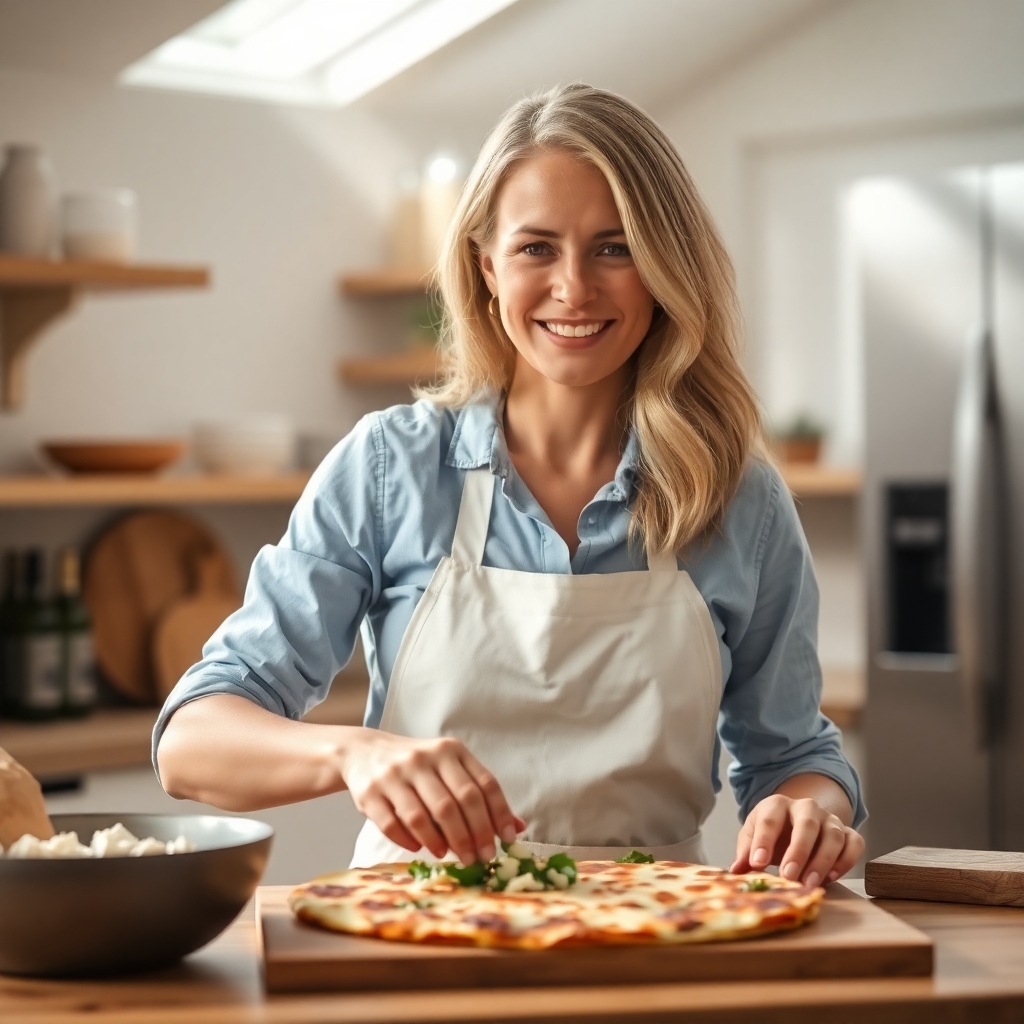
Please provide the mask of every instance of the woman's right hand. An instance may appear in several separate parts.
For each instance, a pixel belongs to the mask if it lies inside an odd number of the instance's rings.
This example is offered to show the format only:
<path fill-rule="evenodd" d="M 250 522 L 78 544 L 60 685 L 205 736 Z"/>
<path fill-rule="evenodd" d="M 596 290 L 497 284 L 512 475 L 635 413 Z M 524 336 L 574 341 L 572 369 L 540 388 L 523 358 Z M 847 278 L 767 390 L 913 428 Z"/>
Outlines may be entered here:
<path fill-rule="evenodd" d="M 495 777 L 481 764 L 459 740 L 452 738 L 416 739 L 368 728 L 355 729 L 338 750 L 340 771 L 357 809 L 373 822 L 388 839 L 411 852 L 424 847 L 439 859 L 451 850 L 463 865 L 495 857 L 495 834 L 510 844 L 526 824 L 512 813 Z"/>

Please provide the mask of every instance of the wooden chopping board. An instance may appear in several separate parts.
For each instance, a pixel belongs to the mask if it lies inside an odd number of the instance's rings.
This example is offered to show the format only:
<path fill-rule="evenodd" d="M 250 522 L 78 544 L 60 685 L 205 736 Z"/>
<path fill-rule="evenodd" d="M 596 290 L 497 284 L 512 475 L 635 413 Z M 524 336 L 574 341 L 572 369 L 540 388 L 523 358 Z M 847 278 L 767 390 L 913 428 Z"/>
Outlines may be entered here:
<path fill-rule="evenodd" d="M 899 899 L 1024 907 L 1024 853 L 1014 852 L 959 850 L 915 847 L 905 847 L 867 863 L 865 873 L 865 891 L 872 896 Z"/>
<path fill-rule="evenodd" d="M 818 921 L 794 931 L 752 940 L 677 947 L 642 945 L 524 951 L 393 942 L 335 933 L 298 921 L 287 907 L 288 886 L 259 887 L 256 896 L 256 913 L 267 991 L 274 992 L 440 989 L 558 985 L 626 984 L 674 982 L 931 975 L 934 949 L 930 938 L 837 883 L 830 887 Z"/>
<path fill-rule="evenodd" d="M 197 568 L 204 561 L 209 563 L 213 589 L 242 603 L 231 563 L 216 535 L 200 521 L 174 511 L 151 511 L 130 514 L 120 519 L 91 546 L 85 564 L 83 593 L 92 621 L 97 662 L 105 678 L 122 694 L 141 703 L 157 702 L 151 649 L 154 629 L 162 616 L 174 603 L 198 589 Z"/>
<path fill-rule="evenodd" d="M 154 681 L 157 695 L 162 702 L 186 671 L 201 658 L 203 646 L 225 619 L 241 606 L 237 595 L 221 591 L 221 566 L 217 556 L 205 553 L 198 557 L 195 567 L 196 590 L 191 595 L 176 601 L 161 616 L 154 630 L 152 648 Z"/>

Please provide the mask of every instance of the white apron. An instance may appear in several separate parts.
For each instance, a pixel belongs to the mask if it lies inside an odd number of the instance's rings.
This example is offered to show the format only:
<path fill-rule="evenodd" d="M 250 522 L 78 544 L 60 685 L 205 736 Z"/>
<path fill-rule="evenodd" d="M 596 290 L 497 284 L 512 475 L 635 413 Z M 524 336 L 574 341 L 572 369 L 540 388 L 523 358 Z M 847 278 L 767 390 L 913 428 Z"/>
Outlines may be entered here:
<path fill-rule="evenodd" d="M 576 859 L 611 859 L 637 848 L 662 859 L 704 862 L 700 828 L 713 806 L 712 761 L 722 682 L 718 641 L 706 604 L 687 573 L 677 569 L 675 558 L 650 559 L 650 571 L 579 575 L 545 574 L 481 566 L 496 478 L 487 468 L 467 472 L 450 558 L 442 558 L 407 627 L 391 676 L 380 729 L 414 738 L 457 737 L 495 775 L 513 811 L 528 822 L 523 839 L 540 852 L 566 848 Z M 415 855 L 391 842 L 369 820 L 359 834 L 352 861 L 354 867 L 419 858 L 435 860 L 425 848 Z"/>

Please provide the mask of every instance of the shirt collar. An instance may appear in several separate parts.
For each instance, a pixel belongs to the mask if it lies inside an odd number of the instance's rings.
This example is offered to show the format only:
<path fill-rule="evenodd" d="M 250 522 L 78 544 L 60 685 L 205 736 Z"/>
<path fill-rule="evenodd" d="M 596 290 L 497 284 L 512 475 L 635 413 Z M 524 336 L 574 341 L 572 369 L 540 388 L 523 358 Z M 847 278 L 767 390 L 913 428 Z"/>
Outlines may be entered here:
<path fill-rule="evenodd" d="M 446 465 L 465 470 L 487 466 L 492 473 L 504 479 L 508 477 L 512 468 L 501 424 L 504 405 L 504 394 L 491 394 L 463 407 L 458 414 L 454 433 L 446 460 Z M 631 429 L 610 490 L 601 496 L 614 501 L 628 501 L 632 498 L 638 476 L 639 444 L 635 432 Z"/>

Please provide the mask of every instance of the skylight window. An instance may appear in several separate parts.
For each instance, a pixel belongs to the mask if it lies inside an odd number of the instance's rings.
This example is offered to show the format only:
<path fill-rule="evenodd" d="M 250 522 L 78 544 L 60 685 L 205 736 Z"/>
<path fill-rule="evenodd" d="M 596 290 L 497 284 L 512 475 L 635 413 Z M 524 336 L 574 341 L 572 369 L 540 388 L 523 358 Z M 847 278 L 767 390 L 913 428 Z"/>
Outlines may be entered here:
<path fill-rule="evenodd" d="M 507 7 L 517 0 L 234 0 L 180 35 L 173 38 L 123 72 L 120 80 L 126 84 L 215 93 L 310 105 L 339 106 L 352 102 Z"/>

